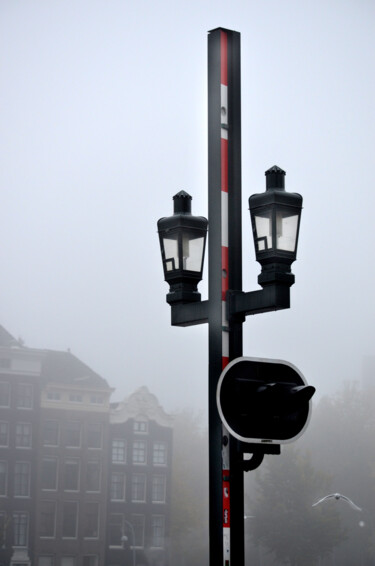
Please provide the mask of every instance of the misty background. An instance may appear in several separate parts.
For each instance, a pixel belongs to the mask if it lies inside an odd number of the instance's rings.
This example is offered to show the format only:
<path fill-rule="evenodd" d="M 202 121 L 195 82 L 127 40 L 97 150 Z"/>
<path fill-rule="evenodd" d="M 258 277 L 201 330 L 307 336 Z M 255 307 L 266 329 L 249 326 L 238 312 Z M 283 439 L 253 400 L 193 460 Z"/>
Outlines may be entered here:
<path fill-rule="evenodd" d="M 249 317 L 244 327 L 244 355 L 284 359 L 296 365 L 317 389 L 314 401 L 337 390 L 346 380 L 361 379 L 365 369 L 375 366 L 374 325 L 374 174 L 375 118 L 374 27 L 375 5 L 371 0 L 278 1 L 196 2 L 101 0 L 2 0 L 0 7 L 0 243 L 0 324 L 30 347 L 63 350 L 68 349 L 116 388 L 112 400 L 120 400 L 142 384 L 148 386 L 168 412 L 187 406 L 207 412 L 207 327 L 171 328 L 156 227 L 159 217 L 172 215 L 172 196 L 183 188 L 193 196 L 193 214 L 207 216 L 207 31 L 221 26 L 241 32 L 242 89 L 243 290 L 256 290 L 260 266 L 255 262 L 247 200 L 252 193 L 265 191 L 265 170 L 275 164 L 286 170 L 286 190 L 302 193 L 304 201 L 297 262 L 291 267 L 296 278 L 289 310 Z M 207 299 L 207 270 L 199 292 Z"/>

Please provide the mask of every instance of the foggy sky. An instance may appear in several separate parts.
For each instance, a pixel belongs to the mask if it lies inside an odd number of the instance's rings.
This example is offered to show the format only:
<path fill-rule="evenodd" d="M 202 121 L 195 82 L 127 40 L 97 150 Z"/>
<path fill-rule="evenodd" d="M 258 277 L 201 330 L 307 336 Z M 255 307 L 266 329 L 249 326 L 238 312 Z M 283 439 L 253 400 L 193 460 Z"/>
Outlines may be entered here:
<path fill-rule="evenodd" d="M 242 104 L 243 275 L 245 291 L 256 290 L 260 268 L 255 261 L 247 202 L 250 194 L 265 190 L 264 171 L 275 164 L 286 170 L 286 189 L 303 194 L 304 202 L 297 262 L 292 267 L 297 281 L 291 290 L 291 310 L 248 317 L 244 329 L 244 355 L 284 359 L 296 365 L 317 389 L 317 397 L 332 392 L 345 380 L 360 378 L 363 356 L 375 356 L 374 335 L 374 159 L 375 117 L 374 108 L 375 4 L 370 0 L 263 1 L 196 2 L 101 0 L 3 0 L 0 5 L 0 194 L 1 198 L 0 247 L 0 324 L 30 347 L 70 350 L 117 389 L 112 399 L 119 400 L 141 385 L 147 385 L 167 411 L 186 406 L 207 410 L 207 327 L 171 328 L 156 228 L 158 218 L 172 214 L 172 196 L 183 188 L 193 196 L 193 213 L 207 216 L 207 31 L 220 26 L 241 32 Z M 207 299 L 207 272 L 199 291 Z"/>

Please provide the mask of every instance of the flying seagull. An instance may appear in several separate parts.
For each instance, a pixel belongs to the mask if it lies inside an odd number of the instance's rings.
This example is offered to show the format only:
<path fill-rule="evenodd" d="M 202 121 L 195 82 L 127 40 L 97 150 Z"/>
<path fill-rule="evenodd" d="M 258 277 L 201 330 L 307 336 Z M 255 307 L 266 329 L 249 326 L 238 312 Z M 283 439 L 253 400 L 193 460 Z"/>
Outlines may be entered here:
<path fill-rule="evenodd" d="M 341 499 L 347 502 L 351 507 L 357 511 L 362 511 L 362 509 L 353 503 L 354 502 L 347 497 L 339 493 L 333 493 L 335 494 L 330 494 L 324 497 L 313 504 L 312 506 L 315 506 L 321 503 L 326 500 L 331 499 L 333 498 L 337 500 Z"/>

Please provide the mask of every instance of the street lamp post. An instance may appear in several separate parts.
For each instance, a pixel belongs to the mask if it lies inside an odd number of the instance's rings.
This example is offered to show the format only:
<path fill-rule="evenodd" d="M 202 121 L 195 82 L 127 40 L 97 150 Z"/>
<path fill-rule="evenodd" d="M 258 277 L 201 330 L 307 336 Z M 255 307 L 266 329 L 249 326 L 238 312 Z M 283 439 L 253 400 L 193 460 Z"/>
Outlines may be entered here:
<path fill-rule="evenodd" d="M 182 191 L 174 196 L 174 216 L 158 220 L 158 228 L 165 279 L 170 285 L 167 301 L 171 307 L 171 325 L 186 326 L 208 322 L 209 338 L 209 370 L 208 385 L 209 407 L 209 508 L 210 566 L 244 566 L 244 491 L 243 472 L 258 467 L 265 453 L 280 453 L 280 445 L 246 444 L 231 436 L 221 421 L 216 403 L 217 386 L 222 371 L 233 360 L 242 356 L 242 325 L 247 315 L 290 307 L 290 286 L 295 282 L 290 267 L 296 257 L 302 200 L 300 195 L 286 193 L 284 184 L 285 172 L 276 166 L 266 171 L 266 192 L 249 198 L 256 257 L 263 268 L 258 280 L 263 289 L 246 293 L 242 291 L 241 163 L 240 33 L 220 28 L 210 32 L 208 38 L 208 133 L 209 299 L 202 302 L 196 286 L 202 276 L 203 259 L 207 221 L 201 217 L 192 217 L 190 203 L 191 197 Z M 244 453 L 252 454 L 251 460 L 244 460 Z"/>
<path fill-rule="evenodd" d="M 135 541 L 135 534 L 133 525 L 128 521 L 124 519 L 124 522 L 129 529 L 131 533 L 132 537 L 132 556 L 133 566 L 136 566 Z M 128 538 L 124 533 L 121 538 L 122 543 L 123 547 L 128 540 Z"/>

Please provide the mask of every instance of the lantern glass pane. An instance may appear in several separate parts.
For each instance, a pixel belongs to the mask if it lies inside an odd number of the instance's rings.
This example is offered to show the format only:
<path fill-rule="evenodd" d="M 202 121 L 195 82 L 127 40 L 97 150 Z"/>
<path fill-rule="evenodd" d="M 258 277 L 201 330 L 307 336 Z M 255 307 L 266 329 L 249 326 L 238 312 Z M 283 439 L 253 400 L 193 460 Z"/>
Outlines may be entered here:
<path fill-rule="evenodd" d="M 166 272 L 179 269 L 178 244 L 178 235 L 176 234 L 169 237 L 163 237 L 164 258 L 165 268 Z"/>
<path fill-rule="evenodd" d="M 297 214 L 292 214 L 288 211 L 278 210 L 276 214 L 276 245 L 277 249 L 292 252 L 294 252 L 296 248 L 297 235 L 299 215 Z"/>
<path fill-rule="evenodd" d="M 200 272 L 202 268 L 202 264 L 204 247 L 204 237 L 195 237 L 195 235 L 187 232 L 184 232 L 182 236 L 182 247 L 183 265 L 183 269 L 191 271 Z"/>
<path fill-rule="evenodd" d="M 255 237 L 255 242 L 256 252 L 261 252 L 272 248 L 272 230 L 271 211 L 266 211 L 263 213 L 258 213 L 254 215 L 255 228 L 256 232 Z"/>

